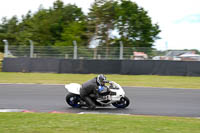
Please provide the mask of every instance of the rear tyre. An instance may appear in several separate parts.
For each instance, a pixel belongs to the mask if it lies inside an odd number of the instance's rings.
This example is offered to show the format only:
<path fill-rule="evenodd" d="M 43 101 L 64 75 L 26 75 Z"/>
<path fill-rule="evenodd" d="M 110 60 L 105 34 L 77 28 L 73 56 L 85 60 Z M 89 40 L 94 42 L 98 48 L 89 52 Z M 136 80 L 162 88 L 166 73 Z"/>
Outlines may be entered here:
<path fill-rule="evenodd" d="M 130 102 L 131 101 L 127 98 L 129 97 L 124 96 L 126 97 L 123 97 L 120 99 L 121 100 L 111 104 L 113 105 L 113 106 L 117 108 L 125 108 L 129 106 Z"/>
<path fill-rule="evenodd" d="M 80 108 L 81 107 L 80 100 L 81 100 L 80 96 L 75 94 L 69 93 L 68 93 L 66 97 L 66 100 L 67 104 L 71 106 L 72 107 L 76 108 Z"/>

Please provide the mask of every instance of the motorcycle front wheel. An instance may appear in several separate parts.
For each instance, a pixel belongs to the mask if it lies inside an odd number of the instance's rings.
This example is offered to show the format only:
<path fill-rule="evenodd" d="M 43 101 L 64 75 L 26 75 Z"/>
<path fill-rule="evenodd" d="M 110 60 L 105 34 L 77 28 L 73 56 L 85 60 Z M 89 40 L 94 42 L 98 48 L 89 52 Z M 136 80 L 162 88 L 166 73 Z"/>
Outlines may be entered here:
<path fill-rule="evenodd" d="M 66 100 L 67 104 L 68 104 L 72 107 L 76 108 L 80 108 L 81 107 L 80 100 L 81 100 L 80 96 L 75 94 L 69 93 L 68 95 L 67 93 Z"/>
<path fill-rule="evenodd" d="M 129 106 L 130 102 L 131 101 L 127 98 L 129 97 L 124 96 L 126 97 L 123 97 L 119 100 L 121 101 L 119 101 L 112 103 L 113 106 L 117 108 L 125 108 Z"/>

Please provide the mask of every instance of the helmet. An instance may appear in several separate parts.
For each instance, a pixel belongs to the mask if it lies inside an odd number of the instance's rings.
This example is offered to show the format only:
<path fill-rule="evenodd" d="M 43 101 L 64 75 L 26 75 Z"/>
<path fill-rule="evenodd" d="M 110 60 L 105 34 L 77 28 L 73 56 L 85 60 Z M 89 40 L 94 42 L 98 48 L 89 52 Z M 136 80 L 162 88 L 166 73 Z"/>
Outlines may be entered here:
<path fill-rule="evenodd" d="M 103 85 L 107 82 L 106 77 L 102 74 L 101 74 L 97 76 L 97 83 L 101 85 Z"/>

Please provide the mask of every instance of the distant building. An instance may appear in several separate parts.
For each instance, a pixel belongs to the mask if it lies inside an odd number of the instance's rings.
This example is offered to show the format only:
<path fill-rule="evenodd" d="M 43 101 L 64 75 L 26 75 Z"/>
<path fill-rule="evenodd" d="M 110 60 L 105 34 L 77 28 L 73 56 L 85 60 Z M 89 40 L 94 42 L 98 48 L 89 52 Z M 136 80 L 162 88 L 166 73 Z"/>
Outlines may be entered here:
<path fill-rule="evenodd" d="M 144 52 L 133 52 L 133 59 L 136 60 L 143 60 L 148 59 L 147 53 L 146 55 Z"/>
<path fill-rule="evenodd" d="M 191 51 L 177 50 L 172 50 L 170 51 L 169 51 L 165 54 L 167 55 L 161 56 L 157 56 L 152 58 L 155 60 L 176 60 L 191 61 L 200 61 L 200 55 L 196 54 L 196 53 L 195 51 Z"/>
<path fill-rule="evenodd" d="M 180 55 L 187 54 L 195 54 L 195 51 L 191 51 L 177 50 L 171 50 L 173 51 L 168 51 L 166 55 L 164 56 L 171 57 L 179 57 Z"/>
<path fill-rule="evenodd" d="M 186 61 L 200 61 L 200 55 L 196 54 L 189 54 L 188 53 L 180 55 L 181 60 Z"/>

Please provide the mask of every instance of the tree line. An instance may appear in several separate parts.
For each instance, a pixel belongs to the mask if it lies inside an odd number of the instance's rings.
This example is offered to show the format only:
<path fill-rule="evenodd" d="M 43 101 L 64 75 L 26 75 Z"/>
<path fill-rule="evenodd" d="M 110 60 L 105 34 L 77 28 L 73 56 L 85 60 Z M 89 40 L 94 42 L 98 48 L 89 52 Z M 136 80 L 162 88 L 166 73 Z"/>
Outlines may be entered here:
<path fill-rule="evenodd" d="M 129 0 L 95 0 L 91 6 L 88 14 L 84 14 L 81 8 L 80 8 L 75 5 L 69 4 L 65 5 L 61 0 L 56 0 L 53 4 L 53 6 L 48 9 L 44 9 L 41 5 L 37 12 L 33 13 L 30 11 L 24 15 L 20 19 L 15 16 L 9 19 L 5 18 L 7 17 L 2 18 L 2 22 L 0 24 L 0 46 L 4 45 L 3 41 L 4 39 L 8 40 L 9 44 L 14 45 L 29 45 L 29 40 L 33 41 L 35 45 L 50 46 L 48 45 L 63 46 L 72 46 L 74 40 L 76 41 L 78 46 L 85 46 L 96 45 L 106 47 L 119 46 L 121 41 L 125 46 L 134 47 L 147 47 L 151 48 L 156 39 L 159 39 L 158 35 L 160 31 L 158 24 L 153 24 L 151 19 L 148 15 L 147 11 L 137 5 L 136 3 Z M 0 47 L 2 52 L 3 49 Z"/>

